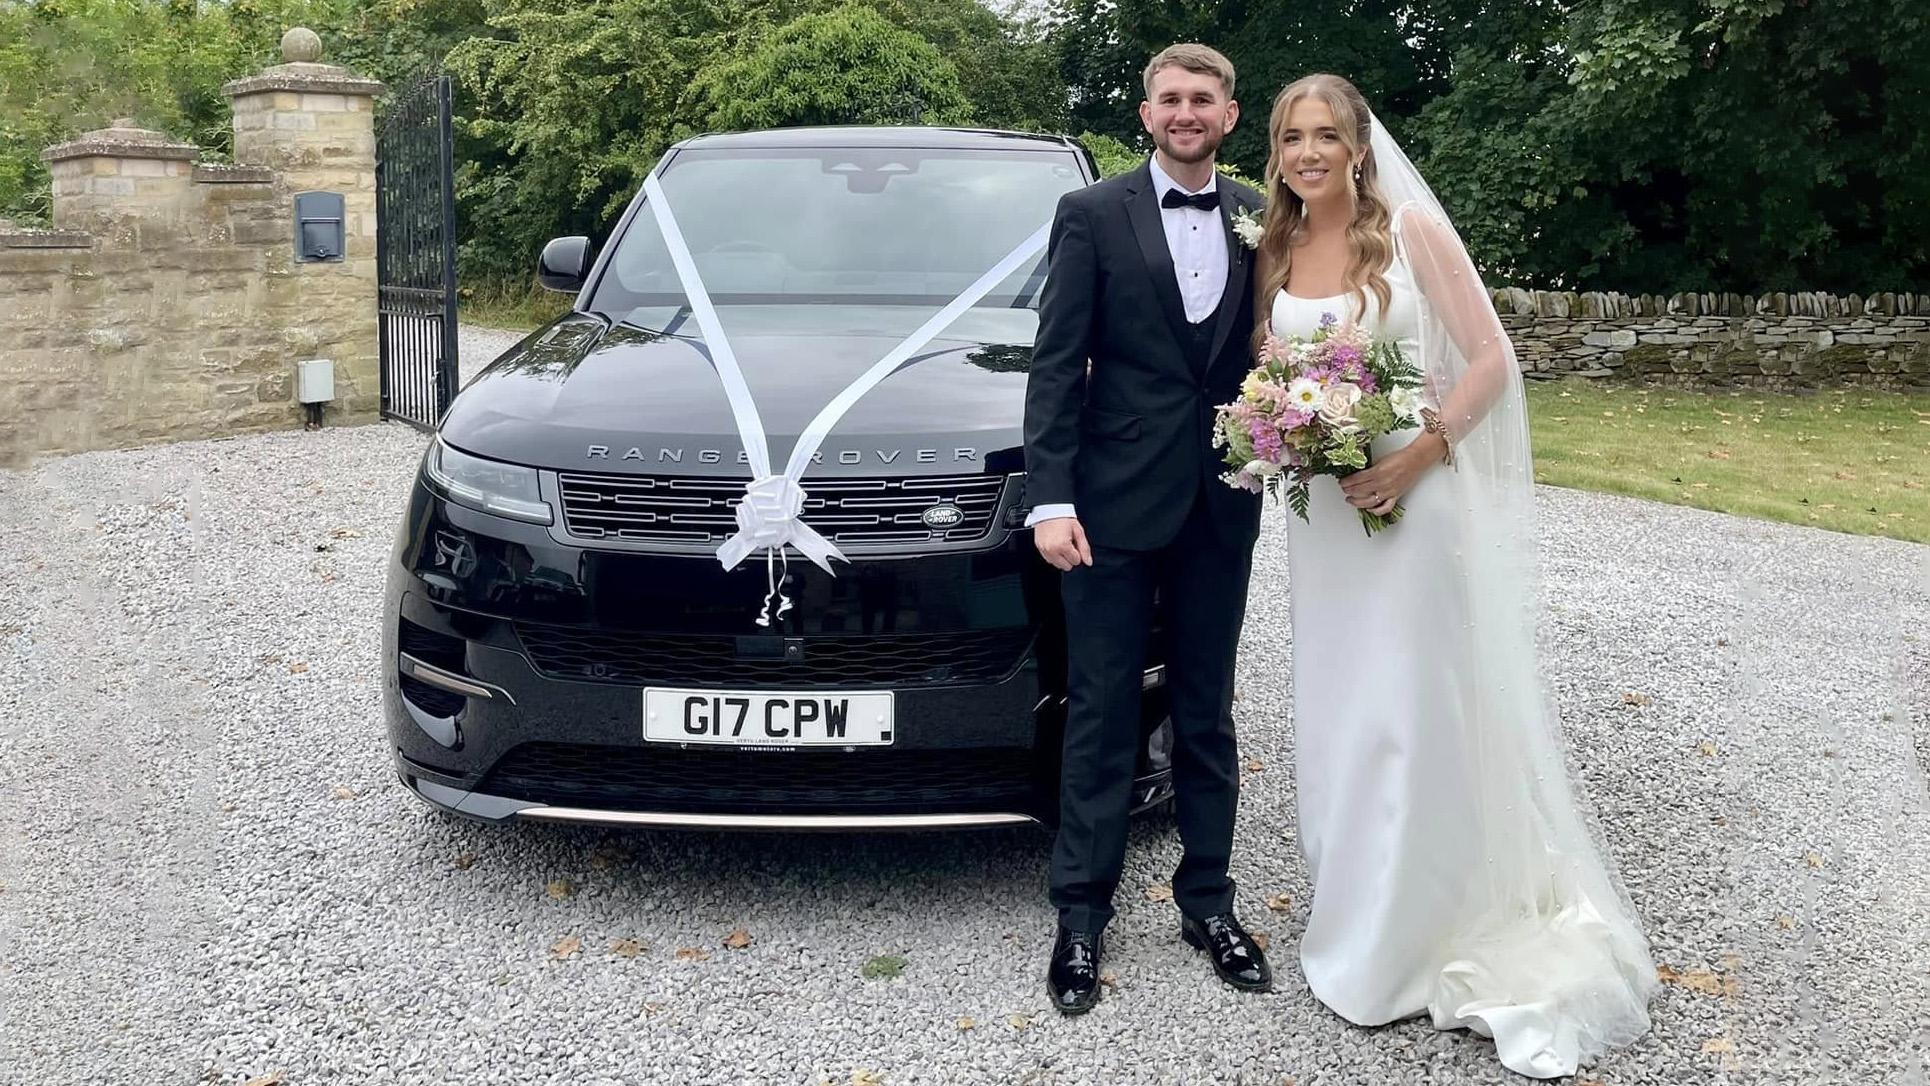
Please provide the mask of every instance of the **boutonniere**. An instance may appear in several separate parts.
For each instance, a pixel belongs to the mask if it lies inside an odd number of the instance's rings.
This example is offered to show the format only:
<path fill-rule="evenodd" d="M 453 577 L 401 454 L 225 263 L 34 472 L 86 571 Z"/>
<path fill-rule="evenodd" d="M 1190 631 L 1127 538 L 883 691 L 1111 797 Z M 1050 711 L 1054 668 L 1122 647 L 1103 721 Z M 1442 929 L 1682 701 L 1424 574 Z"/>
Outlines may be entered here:
<path fill-rule="evenodd" d="M 1263 222 L 1256 218 L 1250 209 L 1242 207 L 1231 218 L 1231 227 L 1244 246 L 1250 250 L 1257 249 L 1264 235 L 1265 228 Z"/>

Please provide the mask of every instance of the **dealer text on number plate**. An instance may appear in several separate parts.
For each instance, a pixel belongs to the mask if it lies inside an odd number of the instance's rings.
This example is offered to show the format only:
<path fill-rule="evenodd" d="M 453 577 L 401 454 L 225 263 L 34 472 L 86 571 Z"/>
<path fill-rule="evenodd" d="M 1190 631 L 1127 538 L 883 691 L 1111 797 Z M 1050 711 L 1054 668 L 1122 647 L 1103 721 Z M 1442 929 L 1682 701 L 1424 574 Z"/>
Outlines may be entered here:
<path fill-rule="evenodd" d="M 646 741 L 754 746 L 863 746 L 890 745 L 894 739 L 893 694 L 889 692 L 834 693 L 816 692 L 731 692 L 650 687 L 644 690 L 644 732 Z"/>

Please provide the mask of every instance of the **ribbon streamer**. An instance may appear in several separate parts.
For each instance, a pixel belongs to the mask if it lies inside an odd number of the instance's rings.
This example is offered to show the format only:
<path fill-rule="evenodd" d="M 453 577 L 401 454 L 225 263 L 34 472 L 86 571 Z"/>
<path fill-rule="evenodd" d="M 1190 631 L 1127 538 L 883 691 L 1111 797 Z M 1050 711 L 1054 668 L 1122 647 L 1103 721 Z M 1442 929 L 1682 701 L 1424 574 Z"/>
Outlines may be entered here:
<path fill-rule="evenodd" d="M 825 571 L 835 576 L 830 560 L 848 561 L 835 545 L 800 519 L 806 496 L 799 480 L 830 431 L 854 404 L 1047 245 L 1050 222 L 1040 228 L 838 394 L 803 429 L 782 474 L 771 471 L 767 436 L 752 396 L 655 171 L 644 182 L 646 201 L 663 235 L 675 269 L 722 382 L 754 476 L 734 508 L 737 531 L 717 549 L 717 557 L 725 569 L 733 569 L 758 548 L 765 549 L 770 589 L 757 625 L 764 626 L 790 609 L 792 601 L 781 592 L 777 561 L 782 556 L 788 569 L 787 546 L 794 547 Z"/>

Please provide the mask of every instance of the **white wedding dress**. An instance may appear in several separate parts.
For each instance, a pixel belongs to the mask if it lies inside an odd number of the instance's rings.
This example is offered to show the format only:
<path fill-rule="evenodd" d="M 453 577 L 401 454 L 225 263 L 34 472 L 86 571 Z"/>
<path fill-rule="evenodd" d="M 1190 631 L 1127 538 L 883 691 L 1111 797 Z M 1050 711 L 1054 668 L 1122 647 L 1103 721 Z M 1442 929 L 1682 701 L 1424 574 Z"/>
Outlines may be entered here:
<path fill-rule="evenodd" d="M 1468 569 L 1474 549 L 1497 553 L 1481 515 L 1476 466 L 1430 468 L 1403 499 L 1405 519 L 1369 539 L 1334 478 L 1314 479 L 1308 523 L 1288 515 L 1299 838 L 1315 890 L 1299 956 L 1316 997 L 1350 1022 L 1372 1026 L 1426 1013 L 1440 1029 L 1467 1027 L 1494 1038 L 1503 1065 L 1534 1078 L 1566 1075 L 1610 1045 L 1630 1043 L 1649 1028 L 1645 1005 L 1657 982 L 1644 939 L 1608 876 L 1569 794 L 1558 750 L 1535 750 L 1542 719 L 1539 690 L 1497 691 L 1508 676 L 1534 688 L 1533 640 L 1491 604 Z M 1364 324 L 1377 336 L 1397 337 L 1409 360 L 1422 358 L 1425 328 L 1477 336 L 1482 325 L 1442 312 L 1447 305 L 1486 305 L 1479 290 L 1461 299 L 1422 289 L 1428 280 L 1462 286 L 1447 262 L 1411 262 L 1404 242 L 1386 275 L 1393 297 L 1384 314 L 1370 290 Z M 1271 305 L 1273 333 L 1310 337 L 1325 315 L 1353 320 L 1352 296 L 1308 300 L 1281 291 Z M 1419 435 L 1408 429 L 1373 443 L 1377 459 Z"/>

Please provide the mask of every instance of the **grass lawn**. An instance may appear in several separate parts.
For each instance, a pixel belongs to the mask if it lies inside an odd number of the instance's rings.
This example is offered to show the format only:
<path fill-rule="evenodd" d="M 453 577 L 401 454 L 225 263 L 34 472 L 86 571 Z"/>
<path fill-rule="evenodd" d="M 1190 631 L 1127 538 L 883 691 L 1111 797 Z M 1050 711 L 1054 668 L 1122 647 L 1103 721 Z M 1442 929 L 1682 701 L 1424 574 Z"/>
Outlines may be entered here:
<path fill-rule="evenodd" d="M 574 299 L 573 294 L 548 291 L 532 283 L 526 286 L 490 285 L 476 288 L 461 295 L 458 302 L 459 320 L 464 324 L 518 331 L 531 331 L 568 311 Z"/>
<path fill-rule="evenodd" d="M 1853 389 L 1774 394 L 1757 390 L 1697 392 L 1573 380 L 1557 383 L 1530 381 L 1527 387 L 1537 481 L 1558 486 L 1620 494 L 1841 531 L 1930 543 L 1930 396 Z"/>

